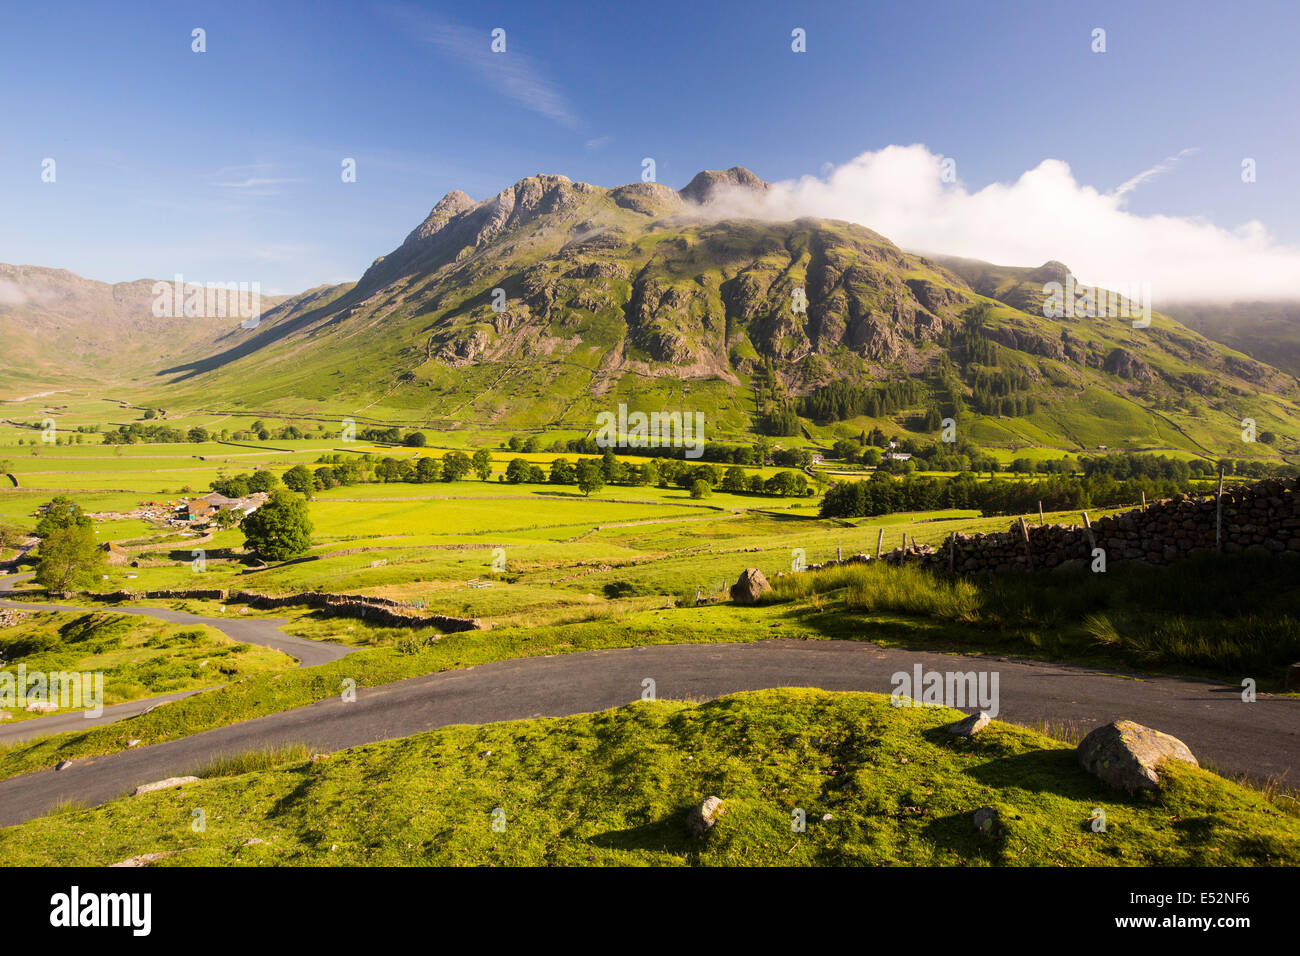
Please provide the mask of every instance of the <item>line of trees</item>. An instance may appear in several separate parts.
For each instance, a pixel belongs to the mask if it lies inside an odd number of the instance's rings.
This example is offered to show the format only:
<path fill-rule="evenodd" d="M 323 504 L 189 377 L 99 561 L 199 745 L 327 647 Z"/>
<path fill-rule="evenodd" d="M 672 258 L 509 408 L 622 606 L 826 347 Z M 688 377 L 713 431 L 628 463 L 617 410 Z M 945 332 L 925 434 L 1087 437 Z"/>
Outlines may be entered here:
<path fill-rule="evenodd" d="M 820 386 L 802 400 L 800 409 L 805 416 L 821 422 L 839 421 L 859 416 L 880 417 L 902 409 L 923 404 L 927 397 L 926 389 L 915 380 L 908 379 L 876 386 L 868 386 L 836 381 Z"/>
<path fill-rule="evenodd" d="M 1134 478 L 1120 481 L 1105 473 L 1089 476 L 1059 475 L 1036 481 L 995 479 L 980 482 L 972 472 L 949 477 L 909 476 L 900 480 L 879 472 L 866 480 L 837 482 L 825 493 L 820 509 L 821 517 L 866 517 L 902 512 L 954 509 L 979 510 L 983 516 L 1026 514 L 1036 512 L 1040 501 L 1045 510 L 1057 511 L 1119 506 L 1138 502 L 1144 492 L 1149 499 L 1167 497 L 1193 487 L 1189 482 L 1170 479 Z"/>
<path fill-rule="evenodd" d="M 519 457 L 509 461 L 497 481 L 518 484 L 574 485 L 587 495 L 608 485 L 681 487 L 701 498 L 718 488 L 727 492 L 785 496 L 803 496 L 813 493 L 803 472 L 785 470 L 767 478 L 736 465 L 723 469 L 717 464 L 668 459 L 635 463 L 621 459 L 608 449 L 598 458 L 555 458 L 546 466 Z M 478 449 L 471 457 L 459 451 L 413 459 L 382 458 L 377 460 L 372 456 L 347 456 L 337 453 L 320 456 L 315 469 L 299 464 L 282 474 L 285 487 L 310 499 L 316 491 L 353 484 L 403 482 L 421 484 L 461 480 L 472 474 L 485 481 L 492 475 L 492 458 L 488 449 Z M 230 493 L 246 487 L 250 476 L 242 475 L 213 482 L 214 489 L 235 498 L 243 496 Z"/>

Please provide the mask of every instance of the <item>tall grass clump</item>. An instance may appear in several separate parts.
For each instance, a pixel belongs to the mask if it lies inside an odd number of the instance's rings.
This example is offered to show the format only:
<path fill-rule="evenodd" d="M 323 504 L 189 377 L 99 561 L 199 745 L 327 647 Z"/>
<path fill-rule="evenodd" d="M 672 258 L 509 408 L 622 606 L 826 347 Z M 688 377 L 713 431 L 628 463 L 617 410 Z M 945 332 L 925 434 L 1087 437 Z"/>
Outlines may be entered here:
<path fill-rule="evenodd" d="M 247 773 L 264 771 L 290 764 L 303 762 L 311 759 L 317 752 L 301 742 L 280 747 L 265 747 L 236 754 L 221 754 L 193 774 L 205 778 L 239 776 Z"/>
<path fill-rule="evenodd" d="M 853 610 L 882 611 L 921 615 L 962 623 L 976 623 L 980 620 L 983 601 L 978 587 L 969 580 L 942 577 L 909 566 L 895 567 L 877 565 L 862 567 L 864 573 L 847 586 L 846 607 Z"/>

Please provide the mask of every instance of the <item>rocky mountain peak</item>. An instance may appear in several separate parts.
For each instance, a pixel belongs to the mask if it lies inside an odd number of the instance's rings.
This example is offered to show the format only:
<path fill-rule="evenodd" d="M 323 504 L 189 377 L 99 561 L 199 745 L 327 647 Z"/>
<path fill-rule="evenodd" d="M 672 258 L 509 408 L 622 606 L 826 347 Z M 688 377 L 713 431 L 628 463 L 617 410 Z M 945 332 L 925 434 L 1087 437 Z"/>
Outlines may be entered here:
<path fill-rule="evenodd" d="M 734 166 L 724 171 L 704 170 L 698 173 L 679 193 L 683 199 L 699 204 L 707 203 L 720 188 L 740 187 L 758 192 L 763 192 L 770 188 L 770 184 L 761 179 L 748 169 L 740 166 Z"/>
<path fill-rule="evenodd" d="M 454 217 L 473 207 L 475 203 L 467 194 L 459 190 L 452 190 L 440 199 L 423 222 L 406 237 L 405 244 L 410 244 L 427 238 L 440 231 Z"/>

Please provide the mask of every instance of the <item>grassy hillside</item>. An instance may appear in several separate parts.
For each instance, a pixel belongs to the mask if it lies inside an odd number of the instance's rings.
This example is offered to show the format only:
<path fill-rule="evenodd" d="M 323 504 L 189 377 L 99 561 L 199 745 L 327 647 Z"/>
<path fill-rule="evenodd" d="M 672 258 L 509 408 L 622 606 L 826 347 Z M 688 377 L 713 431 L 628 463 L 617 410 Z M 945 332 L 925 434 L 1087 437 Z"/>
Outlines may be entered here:
<path fill-rule="evenodd" d="M 1080 769 L 1069 744 L 998 722 L 972 740 L 951 737 L 940 728 L 961 715 L 945 708 L 894 708 L 883 695 L 781 690 L 738 694 L 701 705 L 645 701 L 604 713 L 447 729 L 345 751 L 314 761 L 292 751 L 282 767 L 241 772 L 275 762 L 274 755 L 218 761 L 201 783 L 90 809 L 73 808 L 0 832 L 0 859 L 30 865 L 103 865 L 145 853 L 172 854 L 155 865 L 806 865 L 1294 865 L 1300 862 L 1300 820 L 1284 806 L 1189 765 L 1165 766 L 1161 791 L 1130 797 L 1111 790 Z M 688 809 L 712 794 L 724 799 L 723 814 L 703 839 L 691 839 L 684 824 Z M 1002 823 L 990 833 L 976 828 L 972 815 L 982 806 L 996 807 Z M 205 810 L 205 829 L 192 828 L 194 808 Z M 1105 833 L 1091 829 L 1098 808 L 1105 812 Z M 807 821 L 802 833 L 795 828 L 797 809 Z"/>
<path fill-rule="evenodd" d="M 596 414 L 626 402 L 633 410 L 681 409 L 705 412 L 710 438 L 750 434 L 763 413 L 833 382 L 874 383 L 909 378 L 924 386 L 918 402 L 859 425 L 938 437 L 922 420 L 931 408 L 956 418 L 961 435 L 983 443 L 1043 444 L 1074 450 L 1100 445 L 1171 448 L 1194 453 L 1241 453 L 1240 421 L 1248 417 L 1280 437 L 1275 452 L 1300 447 L 1296 379 L 1211 341 L 1157 312 L 1149 328 L 1134 329 L 1129 318 L 1044 318 L 1043 283 L 1069 272 L 1056 262 L 1037 269 L 1006 269 L 966 260 L 933 260 L 903 252 L 886 238 L 852 223 L 808 219 L 792 222 L 712 221 L 674 191 L 648 183 L 609 189 L 539 175 L 478 204 L 457 192 L 446 197 L 396 251 L 379 258 L 358 284 L 311 291 L 272 310 L 256 330 L 233 330 L 210 355 L 164 368 L 145 393 L 151 403 L 179 409 L 380 419 L 441 428 L 594 428 Z M 979 304 L 988 307 L 974 333 L 964 316 Z M 827 426 L 804 415 L 805 429 Z"/>

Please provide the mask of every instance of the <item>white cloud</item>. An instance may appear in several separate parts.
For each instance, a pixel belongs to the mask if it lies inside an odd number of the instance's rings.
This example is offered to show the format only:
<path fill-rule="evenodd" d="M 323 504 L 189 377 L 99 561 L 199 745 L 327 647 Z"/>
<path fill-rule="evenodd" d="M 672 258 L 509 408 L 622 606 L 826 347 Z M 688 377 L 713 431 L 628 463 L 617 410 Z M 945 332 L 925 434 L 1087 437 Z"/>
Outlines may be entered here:
<path fill-rule="evenodd" d="M 268 163 L 258 163 L 239 166 L 222 167 L 214 174 L 210 184 L 222 188 L 242 190 L 254 190 L 256 195 L 279 195 L 279 190 L 275 188 L 283 184 L 301 182 L 299 179 L 275 176 L 273 165 Z"/>
<path fill-rule="evenodd" d="M 491 29 L 473 29 L 442 20 L 429 13 L 405 6 L 393 6 L 388 9 L 420 40 L 429 43 L 471 70 L 499 93 L 528 109 L 569 128 L 576 128 L 579 124 L 566 98 L 534 60 L 513 46 L 511 34 L 507 30 L 505 52 L 497 53 L 491 50 Z"/>
<path fill-rule="evenodd" d="M 1175 155 L 1129 179 L 1114 190 L 1113 196 L 1122 196 L 1127 194 L 1143 184 L 1172 169 L 1183 157 L 1198 152 L 1197 148 L 1193 147 L 1182 150 Z"/>
<path fill-rule="evenodd" d="M 19 284 L 10 280 L 0 279 L 0 305 L 8 305 L 19 306 L 25 304 L 28 300 L 28 296 Z"/>
<path fill-rule="evenodd" d="M 1003 265 L 1036 266 L 1053 259 L 1063 262 L 1084 282 L 1114 288 L 1149 281 L 1156 309 L 1164 302 L 1191 299 L 1288 299 L 1300 296 L 1300 248 L 1279 244 L 1256 219 L 1229 230 L 1202 219 L 1133 213 L 1126 208 L 1127 197 L 1137 186 L 1170 169 L 1189 149 L 1140 174 L 1109 193 L 1077 182 L 1066 162 L 1047 158 L 1011 183 L 994 183 L 973 191 L 960 182 L 942 183 L 942 157 L 917 144 L 867 152 L 823 175 L 775 183 L 765 196 L 739 189 L 720 192 L 707 208 L 709 215 L 781 219 L 809 216 L 855 221 L 914 251 L 977 258 Z"/>

